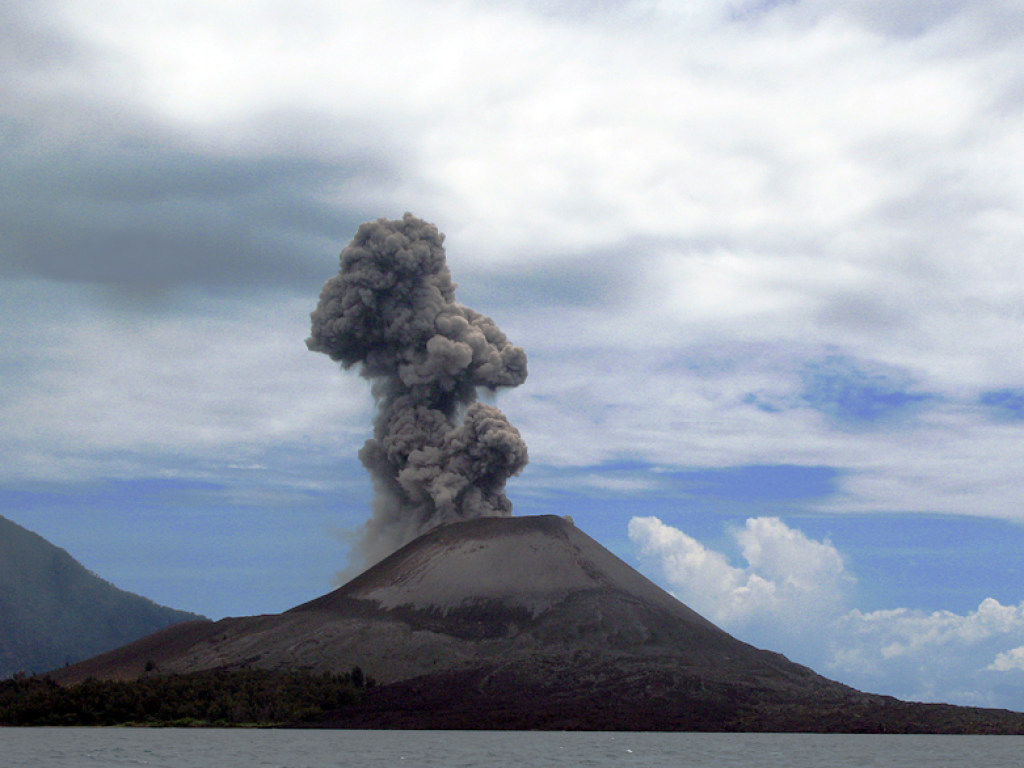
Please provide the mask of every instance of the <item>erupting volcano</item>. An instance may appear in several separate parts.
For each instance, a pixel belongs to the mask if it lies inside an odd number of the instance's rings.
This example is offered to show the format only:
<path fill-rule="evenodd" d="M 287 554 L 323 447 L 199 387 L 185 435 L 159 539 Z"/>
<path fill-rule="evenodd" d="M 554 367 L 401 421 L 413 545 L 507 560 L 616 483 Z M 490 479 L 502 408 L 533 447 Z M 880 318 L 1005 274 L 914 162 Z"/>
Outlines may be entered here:
<path fill-rule="evenodd" d="M 505 482 L 527 464 L 527 449 L 519 433 L 496 407 L 477 402 L 477 388 L 515 387 L 527 377 L 526 356 L 522 348 L 512 345 L 491 319 L 457 303 L 443 245 L 444 236 L 433 226 L 407 213 L 401 220 L 364 223 L 340 256 L 340 272 L 324 285 L 317 308 L 312 314 L 312 335 L 306 342 L 310 350 L 324 352 L 347 368 L 357 365 L 363 376 L 371 380 L 378 409 L 373 435 L 359 454 L 373 478 L 376 494 L 373 519 L 367 524 L 361 551 L 370 564 L 437 524 L 461 519 L 511 515 L 512 505 L 504 493 Z"/>
<path fill-rule="evenodd" d="M 635 571 L 562 516 L 512 517 L 504 483 L 525 466 L 528 452 L 518 432 L 497 408 L 477 402 L 477 389 L 516 386 L 526 379 L 526 358 L 487 317 L 457 304 L 438 229 L 407 214 L 402 220 L 365 223 L 341 255 L 341 271 L 324 286 L 307 345 L 370 379 L 379 408 L 372 435 L 359 455 L 373 477 L 377 495 L 361 550 L 371 567 L 339 589 L 281 614 L 182 623 L 112 652 L 51 674 L 59 682 L 249 667 L 344 672 L 357 666 L 380 682 L 361 703 L 324 715 L 320 725 L 340 727 L 625 729 L 1024 733 L 1024 714 L 940 705 L 911 704 L 860 692 L 824 678 L 778 654 L 757 649 L 728 635 Z"/>

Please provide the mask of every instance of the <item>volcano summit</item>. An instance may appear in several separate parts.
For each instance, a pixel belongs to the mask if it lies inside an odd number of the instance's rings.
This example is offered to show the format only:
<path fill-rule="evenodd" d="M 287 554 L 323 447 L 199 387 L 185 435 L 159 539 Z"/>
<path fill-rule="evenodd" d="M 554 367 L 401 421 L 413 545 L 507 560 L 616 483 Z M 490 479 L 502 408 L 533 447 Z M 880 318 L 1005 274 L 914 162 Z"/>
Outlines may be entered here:
<path fill-rule="evenodd" d="M 757 649 L 730 636 L 659 588 L 562 517 L 483 517 L 434 528 L 335 591 L 281 614 L 181 624 L 52 675 L 65 684 L 88 678 L 133 679 L 155 668 L 161 673 L 249 667 L 341 672 L 358 666 L 381 683 L 360 704 L 328 715 L 322 724 L 337 727 L 859 731 L 872 732 L 1024 732 L 1024 714 L 909 702 L 859 692 L 820 676 L 778 654 Z"/>

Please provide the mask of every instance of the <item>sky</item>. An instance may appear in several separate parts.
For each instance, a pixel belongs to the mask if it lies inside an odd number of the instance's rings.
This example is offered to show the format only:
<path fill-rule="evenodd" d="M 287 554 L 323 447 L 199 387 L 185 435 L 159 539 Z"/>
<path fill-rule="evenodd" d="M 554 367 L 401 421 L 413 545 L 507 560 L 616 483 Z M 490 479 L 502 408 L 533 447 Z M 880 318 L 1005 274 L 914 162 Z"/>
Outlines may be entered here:
<path fill-rule="evenodd" d="M 11 0 L 0 14 L 0 515 L 43 535 L 116 586 L 213 618 L 280 611 L 326 592 L 352 572 L 352 546 L 369 515 L 372 488 L 356 454 L 373 429 L 369 382 L 305 348 L 319 291 L 360 222 L 412 213 L 442 230 L 459 301 L 491 317 L 530 358 L 527 382 L 495 400 L 529 445 L 530 463 L 506 488 L 516 514 L 569 514 L 584 531 L 730 633 L 861 689 L 913 699 L 1024 709 L 1024 482 L 1020 474 L 1024 404 L 1024 8 L 1010 0 L 874 2 L 431 0 L 259 0 Z"/>

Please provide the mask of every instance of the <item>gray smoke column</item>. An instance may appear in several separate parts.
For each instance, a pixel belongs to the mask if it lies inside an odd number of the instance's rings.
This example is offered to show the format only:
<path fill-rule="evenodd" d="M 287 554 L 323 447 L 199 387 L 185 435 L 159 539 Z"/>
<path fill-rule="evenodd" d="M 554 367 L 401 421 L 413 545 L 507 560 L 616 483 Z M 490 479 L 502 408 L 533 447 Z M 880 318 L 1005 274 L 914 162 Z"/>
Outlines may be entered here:
<path fill-rule="evenodd" d="M 347 369 L 356 366 L 370 380 L 378 408 L 373 436 L 358 454 L 373 478 L 376 493 L 373 518 L 367 523 L 362 551 L 369 565 L 438 524 L 466 518 L 511 515 L 512 506 L 504 492 L 506 481 L 527 465 L 527 448 L 519 433 L 499 409 L 477 401 L 477 388 L 514 387 L 527 377 L 526 352 L 511 343 L 491 319 L 457 303 L 443 245 L 444 236 L 434 226 L 407 213 L 400 221 L 381 219 L 361 225 L 353 239 L 340 254 L 340 273 L 326 282 L 312 320 L 308 349 L 325 353 Z"/>

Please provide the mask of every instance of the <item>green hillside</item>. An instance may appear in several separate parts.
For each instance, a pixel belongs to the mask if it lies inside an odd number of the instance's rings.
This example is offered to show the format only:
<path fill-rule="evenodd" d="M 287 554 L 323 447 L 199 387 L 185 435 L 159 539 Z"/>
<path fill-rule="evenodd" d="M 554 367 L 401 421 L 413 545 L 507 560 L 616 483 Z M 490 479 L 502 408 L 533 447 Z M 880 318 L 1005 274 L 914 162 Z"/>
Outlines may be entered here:
<path fill-rule="evenodd" d="M 119 646 L 174 623 L 197 618 L 194 614 L 163 607 L 145 598 L 118 589 L 89 571 L 66 552 L 37 535 L 0 516 L 0 678 L 19 672 L 42 672 L 84 659 Z"/>

